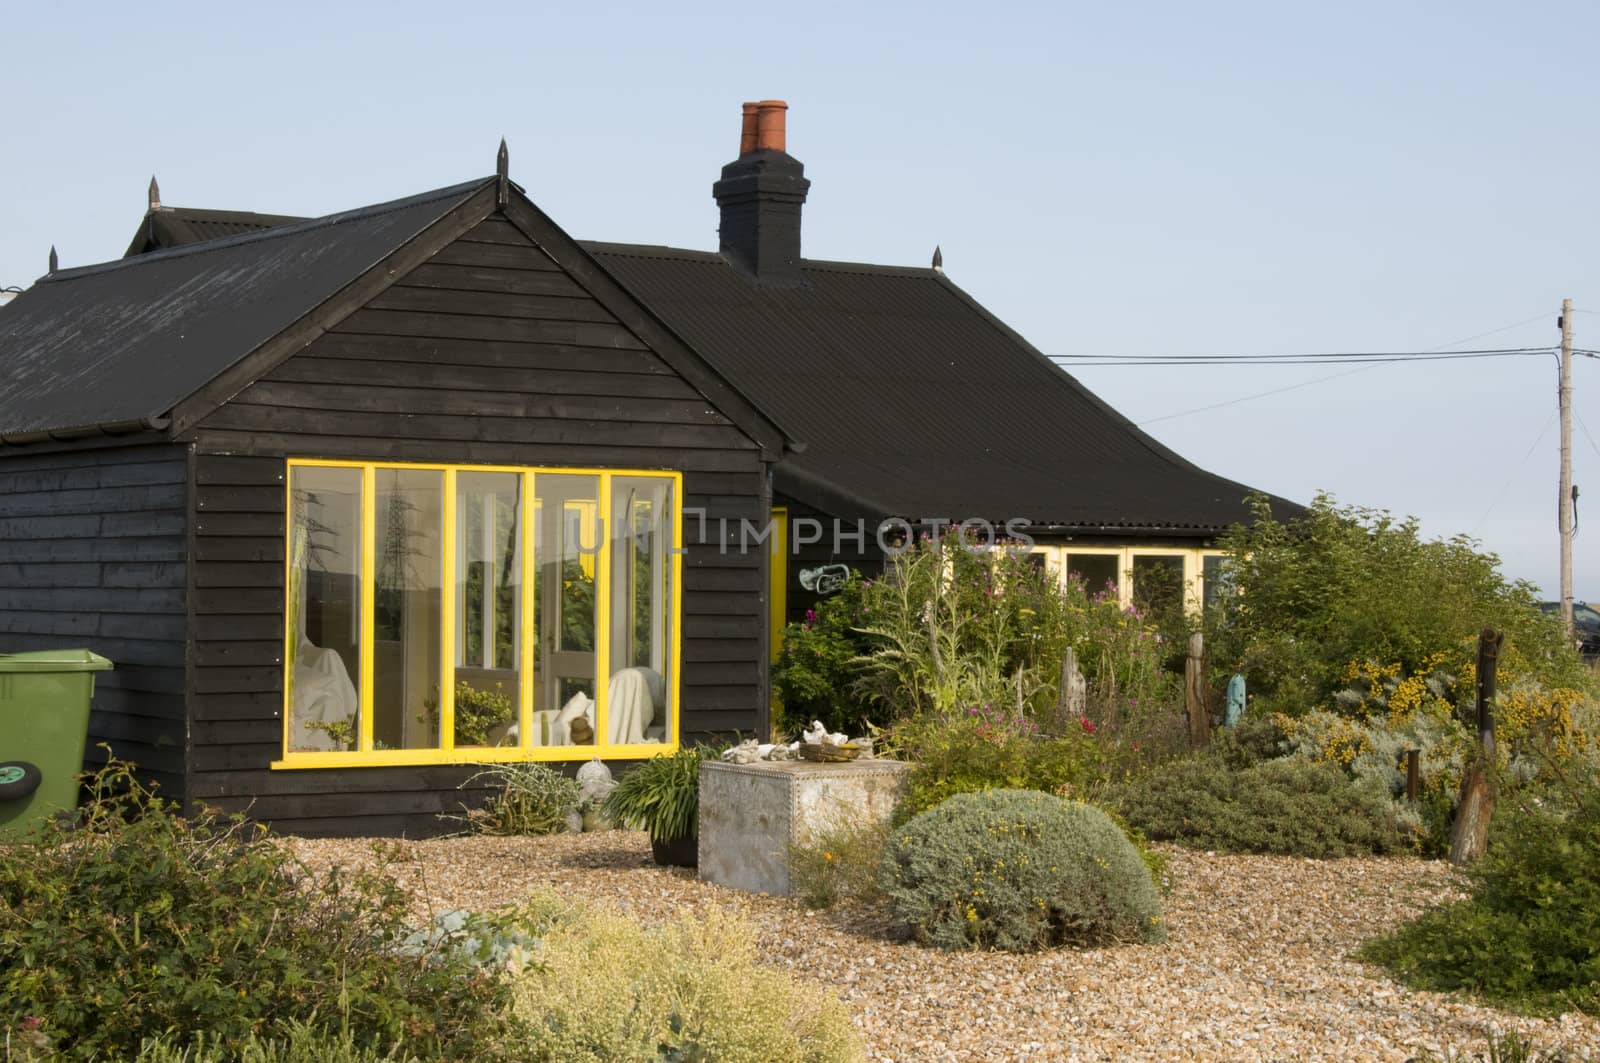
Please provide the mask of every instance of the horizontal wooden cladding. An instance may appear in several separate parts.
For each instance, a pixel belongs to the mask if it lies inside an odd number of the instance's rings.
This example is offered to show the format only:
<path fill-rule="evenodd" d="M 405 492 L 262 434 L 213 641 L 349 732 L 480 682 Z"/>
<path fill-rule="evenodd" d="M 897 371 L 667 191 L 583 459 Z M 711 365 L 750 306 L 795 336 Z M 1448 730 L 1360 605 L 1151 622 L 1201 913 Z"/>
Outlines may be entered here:
<path fill-rule="evenodd" d="M 197 645 L 210 642 L 247 641 L 260 641 L 282 638 L 282 617 L 279 613 L 236 614 L 219 612 L 213 613 L 197 614 L 195 624 L 191 636 Z"/>
<path fill-rule="evenodd" d="M 169 450 L 178 460 L 163 453 L 158 460 L 118 463 L 102 465 L 48 468 L 12 468 L 9 462 L 0 465 L 0 497 L 8 507 L 12 498 L 37 492 L 50 493 L 116 488 L 143 487 L 184 483 L 186 467 L 181 459 L 181 450 L 174 447 Z"/>
<path fill-rule="evenodd" d="M 133 763 L 140 777 L 154 776 L 162 782 L 162 796 L 173 799 L 181 797 L 184 767 L 184 753 L 182 749 L 164 745 L 158 746 L 130 739 L 111 739 L 104 742 L 110 746 L 112 756 Z M 92 771 L 107 762 L 105 752 L 91 734 L 90 743 L 86 749 L 84 763 Z"/>
<path fill-rule="evenodd" d="M 533 250 L 543 258 L 547 258 L 521 229 L 501 217 L 491 217 L 484 220 L 461 236 L 460 240 L 468 243 L 479 242 L 521 246 Z"/>
<path fill-rule="evenodd" d="M 0 494 L 0 514 L 8 520 L 36 516 L 78 515 L 120 513 L 181 509 L 185 501 L 186 485 L 180 482 L 73 489 L 47 489 L 29 492 L 14 490 Z"/>
<path fill-rule="evenodd" d="M 435 393 L 469 395 L 475 400 L 485 394 L 503 393 L 552 399 L 615 398 L 685 403 L 710 408 L 692 387 L 677 377 L 651 372 L 646 365 L 635 369 L 596 369 L 587 363 L 601 359 L 570 360 L 549 366 L 483 366 L 454 362 L 441 355 L 439 362 L 395 362 L 378 359 L 310 359 L 286 362 L 279 370 L 241 395 L 241 401 L 272 401 L 254 397 L 266 384 L 341 385 L 363 388 L 394 386 L 427 391 L 429 401 Z M 434 412 L 427 400 L 417 410 Z M 559 411 L 553 416 L 573 416 Z M 365 404 L 355 408 L 373 408 Z"/>
<path fill-rule="evenodd" d="M 764 599 L 757 593 L 696 591 L 684 594 L 684 610 L 686 617 L 711 616 L 736 617 L 747 617 L 764 616 L 766 608 Z"/>
<path fill-rule="evenodd" d="M 767 590 L 767 582 L 763 573 L 758 567 L 737 568 L 706 568 L 686 567 L 684 571 L 684 587 L 687 594 L 726 593 L 761 594 Z"/>
<path fill-rule="evenodd" d="M 284 642 L 281 637 L 261 640 L 236 640 L 196 642 L 193 662 L 198 666 L 204 668 L 236 666 L 259 666 L 280 667 L 283 663 Z"/>
<path fill-rule="evenodd" d="M 183 587 L 185 578 L 185 564 L 180 560 L 167 561 L 98 563 L 80 561 L 68 562 L 45 560 L 22 563 L 12 563 L 5 545 L 0 544 L 0 594 L 6 589 L 34 587 L 61 588 L 105 587 L 120 588 Z"/>
<path fill-rule="evenodd" d="M 350 315 L 333 332 L 422 337 L 441 339 L 450 338 L 564 344 L 605 348 L 645 350 L 646 346 L 625 327 L 616 323 L 529 318 L 500 317 L 472 314 L 374 309 L 361 309 Z"/>
<path fill-rule="evenodd" d="M 282 459 L 254 457 L 240 457 L 223 455 L 206 455 L 196 463 L 196 481 L 197 485 L 260 486 L 283 485 L 286 477 L 286 466 Z"/>
<path fill-rule="evenodd" d="M 207 537 L 197 539 L 194 550 L 194 558 L 197 563 L 197 581 L 211 580 L 211 568 L 217 564 L 232 563 L 261 562 L 281 564 L 284 559 L 284 539 L 280 536 L 234 537 L 223 538 Z"/>
<path fill-rule="evenodd" d="M 759 656 L 760 629 L 752 622 L 745 625 L 744 631 L 710 637 L 685 636 L 683 648 L 683 667 L 686 681 L 702 663 L 729 663 L 758 660 Z"/>
<path fill-rule="evenodd" d="M 207 798 L 206 802 L 229 813 L 242 812 L 253 820 L 269 823 L 278 832 L 299 832 L 316 823 L 326 821 L 347 821 L 354 833 L 362 837 L 376 832 L 371 829 L 374 822 L 402 817 L 405 825 L 401 829 L 410 836 L 419 835 L 435 824 L 439 833 L 459 832 L 467 828 L 463 822 L 447 817 L 464 815 L 464 808 L 481 806 L 488 795 L 488 787 L 472 790 L 431 790 L 400 792 L 365 791 L 318 795 L 289 794 L 277 795 L 256 795 L 249 798 Z"/>
<path fill-rule="evenodd" d="M 112 661 L 117 671 L 97 673 L 97 689 L 106 686 L 116 687 L 129 673 L 130 668 L 141 666 L 183 668 L 185 650 L 182 641 L 146 638 L 112 637 L 90 634 L 80 647 L 88 648 Z M 3 639 L 4 652 L 27 652 L 62 648 L 61 639 L 54 634 L 18 633 Z"/>
<path fill-rule="evenodd" d="M 174 462 L 180 470 L 184 467 L 184 447 L 170 443 L 144 443 L 129 445 L 101 445 L 94 443 L 87 446 L 74 446 L 68 449 L 37 452 L 30 447 L 27 451 L 7 450 L 4 467 L 7 474 L 46 469 L 79 470 L 88 469 L 107 470 L 120 465 Z"/>
<path fill-rule="evenodd" d="M 581 290 L 575 295 L 541 295 L 442 289 L 430 287 L 416 287 L 400 282 L 366 305 L 373 310 L 471 315 L 504 318 L 617 324 L 617 319 L 601 305 Z"/>
<path fill-rule="evenodd" d="M 191 718 L 196 721 L 251 720 L 281 720 L 283 705 L 283 697 L 280 690 L 262 690 L 258 691 L 193 694 Z"/>
<path fill-rule="evenodd" d="M 196 433 L 197 447 L 204 452 L 244 455 L 292 455 L 300 457 L 361 461 L 446 462 L 458 464 L 493 464 L 556 467 L 560 466 L 674 470 L 689 472 L 741 472 L 760 465 L 755 449 L 726 450 L 608 445 L 604 442 L 566 445 L 520 443 L 508 440 L 484 441 L 423 439 L 397 435 L 370 436 L 357 434 L 203 429 Z M 337 428 L 340 417 L 330 427 Z"/>
<path fill-rule="evenodd" d="M 158 588 L 100 587 L 14 588 L 4 590 L 0 601 L 8 611 L 47 613 L 92 613 L 111 612 L 133 614 L 147 613 L 182 614 L 184 610 L 184 593 L 181 586 Z"/>
<path fill-rule="evenodd" d="M 62 638 L 82 639 L 96 636 L 183 640 L 184 636 L 184 619 L 181 613 L 162 615 L 140 614 L 109 614 L 84 611 L 62 612 L 43 612 L 11 608 L 8 594 L 0 591 L 0 632 L 9 644 L 17 635 L 34 634 L 53 639 L 58 644 Z"/>
<path fill-rule="evenodd" d="M 0 541 L 80 538 L 85 539 L 140 537 L 151 538 L 182 536 L 186 527 L 184 514 L 181 510 L 167 511 L 139 511 L 61 515 L 12 516 L 7 509 L 0 509 Z"/>
<path fill-rule="evenodd" d="M 754 712 L 761 699 L 759 689 L 754 683 L 716 686 L 700 686 L 683 690 L 683 703 L 680 715 L 680 725 L 684 727 L 701 725 L 703 715 L 708 712 L 727 711 Z"/>
<path fill-rule="evenodd" d="M 185 717 L 184 698 L 181 693 L 159 692 L 125 689 L 97 682 L 92 704 L 93 711 L 108 713 L 118 713 L 140 717 L 182 721 Z M 103 679 L 108 673 L 98 673 Z M 181 652 L 181 645 L 176 648 Z"/>
<path fill-rule="evenodd" d="M 277 406 L 305 410 L 351 411 L 416 416 L 425 413 L 429 420 L 444 416 L 523 418 L 587 422 L 590 426 L 603 422 L 696 425 L 728 425 L 727 420 L 702 399 L 633 394 L 624 384 L 604 389 L 593 384 L 627 380 L 620 374 L 584 375 L 585 391 L 554 395 L 541 391 L 547 374 L 523 373 L 510 389 L 460 391 L 407 386 L 369 375 L 365 383 L 258 381 L 239 400 L 257 406 Z M 655 391 L 668 378 L 642 377 Z"/>
<path fill-rule="evenodd" d="M 459 241 L 440 250 L 429 259 L 430 264 L 457 265 L 561 273 L 560 267 L 542 252 L 527 246 L 487 246 L 477 243 Z"/>
<path fill-rule="evenodd" d="M 416 366 L 455 367 L 464 387 L 481 378 L 496 386 L 501 379 L 480 370 L 574 371 L 667 377 L 679 383 L 685 395 L 700 395 L 692 386 L 680 378 L 653 350 L 586 346 L 562 343 L 504 341 L 451 337 L 429 337 L 335 333 L 321 337 L 304 352 L 312 356 L 291 358 L 264 379 L 295 379 L 307 371 L 300 363 L 308 361 L 321 362 L 358 361 L 373 380 L 404 372 L 409 382 L 424 382 Z"/>
<path fill-rule="evenodd" d="M 435 259 L 408 273 L 403 282 L 406 287 L 413 287 L 533 296 L 549 296 L 573 298 L 591 298 L 584 289 L 564 273 L 501 268 L 485 265 L 448 265 Z"/>
<path fill-rule="evenodd" d="M 396 794 L 423 791 L 458 792 L 457 787 L 480 768 L 473 765 L 427 765 L 400 767 L 343 768 L 314 770 L 271 771 L 267 763 L 281 755 L 281 750 L 256 767 L 241 767 L 224 773 L 199 775 L 195 778 L 194 793 L 200 797 L 263 795 L 315 795 L 332 796 L 342 793 Z"/>
<path fill-rule="evenodd" d="M 368 437 L 370 458 L 382 460 L 385 455 L 370 453 L 401 436 L 417 441 L 505 443 L 589 449 L 592 442 L 602 440 L 617 448 L 709 449 L 722 452 L 752 446 L 740 430 L 730 425 L 677 425 L 591 419 L 533 419 L 519 416 L 438 415 L 415 413 L 317 410 L 231 402 L 206 421 L 209 429 L 228 429 L 249 433 L 299 433 L 314 435 L 329 431 Z M 433 461 L 453 461 L 436 449 Z"/>
<path fill-rule="evenodd" d="M 698 711 L 690 707 L 685 710 L 680 723 L 681 733 L 687 736 L 698 734 L 738 732 L 750 733 L 757 724 L 757 712 L 753 700 L 747 708 L 708 708 Z"/>
<path fill-rule="evenodd" d="M 34 564 L 41 563 L 63 564 L 89 562 L 122 563 L 169 561 L 182 562 L 186 541 L 179 535 L 150 537 L 129 536 L 86 539 L 20 539 L 0 542 L 0 563 Z"/>
<path fill-rule="evenodd" d="M 181 717 L 171 719 L 127 714 L 120 711 L 92 711 L 88 723 L 88 734 L 96 739 L 107 741 L 115 748 L 118 743 L 133 742 L 155 749 L 182 750 L 185 724 Z"/>

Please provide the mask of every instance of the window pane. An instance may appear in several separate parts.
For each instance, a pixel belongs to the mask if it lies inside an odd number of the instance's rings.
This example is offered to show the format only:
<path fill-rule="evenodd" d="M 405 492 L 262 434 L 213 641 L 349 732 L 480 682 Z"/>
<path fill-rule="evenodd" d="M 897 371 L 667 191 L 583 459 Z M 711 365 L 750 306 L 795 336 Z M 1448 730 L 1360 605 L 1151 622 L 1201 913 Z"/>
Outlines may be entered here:
<path fill-rule="evenodd" d="M 1204 605 L 1209 608 L 1228 585 L 1227 564 L 1228 558 L 1221 556 L 1205 556 L 1202 560 L 1202 584 Z"/>
<path fill-rule="evenodd" d="M 380 468 L 376 470 L 375 630 L 374 637 L 373 745 L 375 749 L 436 748 L 439 744 L 441 673 L 443 472 L 428 470 Z"/>
<path fill-rule="evenodd" d="M 1069 553 L 1067 555 L 1067 572 L 1069 578 L 1079 580 L 1090 595 L 1102 595 L 1114 599 L 1119 595 L 1119 556 L 1112 554 Z"/>
<path fill-rule="evenodd" d="M 613 745 L 668 741 L 672 708 L 669 703 L 672 602 L 671 572 L 673 521 L 672 481 L 662 477 L 613 477 L 612 482 L 611 519 L 610 660 L 613 671 L 608 684 L 608 727 Z"/>
<path fill-rule="evenodd" d="M 356 749 L 359 728 L 362 469 L 297 467 L 291 470 L 290 556 L 288 570 L 288 622 L 293 636 L 288 640 L 289 751 L 327 751 Z"/>
<path fill-rule="evenodd" d="M 1132 562 L 1133 599 L 1136 606 L 1146 614 L 1165 612 L 1182 606 L 1184 596 L 1184 562 L 1182 556 L 1166 555 L 1134 555 Z"/>
<path fill-rule="evenodd" d="M 514 473 L 462 472 L 457 474 L 457 612 L 454 743 L 457 747 L 516 744 L 512 729 L 519 717 L 520 673 L 518 662 L 521 602 L 521 475 Z"/>
<path fill-rule="evenodd" d="M 596 574 L 600 541 L 597 476 L 540 473 L 535 476 L 535 635 L 539 649 L 535 670 L 535 745 L 591 744 L 595 741 L 596 607 Z"/>

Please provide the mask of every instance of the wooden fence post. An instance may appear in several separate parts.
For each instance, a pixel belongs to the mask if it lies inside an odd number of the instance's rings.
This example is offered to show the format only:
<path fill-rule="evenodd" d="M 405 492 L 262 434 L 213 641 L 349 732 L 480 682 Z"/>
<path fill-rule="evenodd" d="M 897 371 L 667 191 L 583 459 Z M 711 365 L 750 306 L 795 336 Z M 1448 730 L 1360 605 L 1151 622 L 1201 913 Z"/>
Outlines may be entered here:
<path fill-rule="evenodd" d="M 1504 635 L 1486 627 L 1480 634 L 1477 659 L 1476 706 L 1481 752 L 1468 766 L 1463 777 L 1456 816 L 1451 832 L 1449 860 L 1456 865 L 1471 864 L 1483 856 L 1496 796 L 1491 772 L 1495 753 L 1493 702 L 1496 693 L 1498 655 Z"/>
<path fill-rule="evenodd" d="M 1185 707 L 1188 719 L 1190 746 L 1196 750 L 1208 744 L 1210 736 L 1210 721 L 1206 706 L 1206 684 L 1204 664 L 1204 641 L 1202 633 L 1196 632 L 1190 636 L 1185 671 Z"/>
<path fill-rule="evenodd" d="M 1058 695 L 1058 710 L 1069 723 L 1085 717 L 1087 708 L 1087 687 L 1086 680 L 1077 663 L 1075 649 L 1069 646 L 1065 651 L 1062 661 L 1060 685 Z"/>

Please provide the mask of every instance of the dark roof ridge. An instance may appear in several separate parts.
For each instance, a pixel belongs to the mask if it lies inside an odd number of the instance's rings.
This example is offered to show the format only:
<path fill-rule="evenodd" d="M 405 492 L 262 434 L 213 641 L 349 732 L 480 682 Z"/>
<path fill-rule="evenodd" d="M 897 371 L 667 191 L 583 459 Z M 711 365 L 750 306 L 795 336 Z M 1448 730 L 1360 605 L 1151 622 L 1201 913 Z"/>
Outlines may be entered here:
<path fill-rule="evenodd" d="M 691 261 L 727 264 L 727 258 L 718 252 L 675 247 L 670 245 L 640 244 L 612 241 L 579 240 L 580 245 L 594 254 L 662 258 L 673 258 Z M 918 267 L 824 259 L 801 258 L 801 269 L 903 276 L 914 278 L 934 278 L 939 272 L 927 267 Z"/>
<path fill-rule="evenodd" d="M 494 177 L 473 180 L 390 201 L 241 234 L 165 248 L 130 257 L 56 271 L 40 278 L 36 283 L 47 283 L 73 279 L 175 258 L 231 248 L 245 244 L 297 235 L 350 221 L 370 218 L 439 200 L 462 196 L 495 181 Z"/>

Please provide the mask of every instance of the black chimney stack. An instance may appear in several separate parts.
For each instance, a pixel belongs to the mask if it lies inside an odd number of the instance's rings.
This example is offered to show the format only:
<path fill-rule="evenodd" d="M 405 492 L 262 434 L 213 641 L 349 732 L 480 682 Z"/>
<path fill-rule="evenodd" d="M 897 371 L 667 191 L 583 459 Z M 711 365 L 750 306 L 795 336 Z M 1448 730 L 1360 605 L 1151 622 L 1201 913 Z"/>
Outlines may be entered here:
<path fill-rule="evenodd" d="M 720 251 L 734 266 L 762 286 L 793 287 L 805 284 L 800 267 L 801 211 L 810 183 L 804 176 L 802 163 L 786 153 L 786 103 L 777 99 L 744 104 L 739 158 L 722 169 L 722 177 L 712 188 L 721 209 Z"/>

